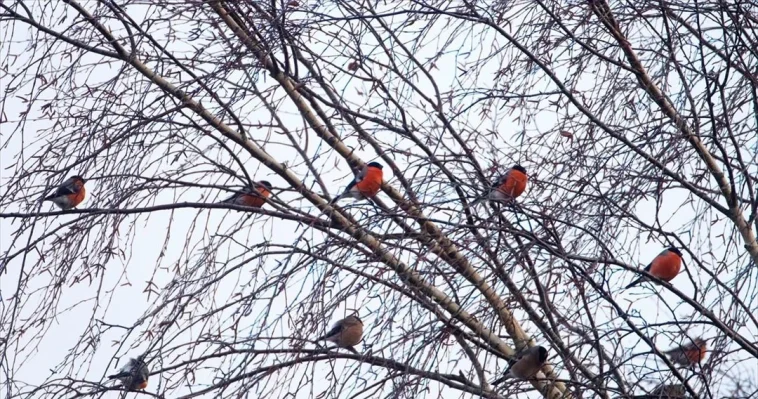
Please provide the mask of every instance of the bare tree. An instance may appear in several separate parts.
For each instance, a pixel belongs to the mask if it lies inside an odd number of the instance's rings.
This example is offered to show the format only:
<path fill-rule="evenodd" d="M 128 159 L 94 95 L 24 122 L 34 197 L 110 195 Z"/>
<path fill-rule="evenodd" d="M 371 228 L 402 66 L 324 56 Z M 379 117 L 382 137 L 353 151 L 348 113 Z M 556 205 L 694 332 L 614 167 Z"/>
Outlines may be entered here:
<path fill-rule="evenodd" d="M 608 398 L 641 396 L 661 384 L 682 384 L 691 398 L 758 398 L 758 245 L 757 241 L 758 7 L 754 2 L 642 1 L 336 1 L 5 0 L 0 5 L 2 103 L 1 124 L 3 181 L 0 204 L 2 250 L 0 338 L 4 395 L 8 398 L 148 397 L 167 398 L 222 397 L 485 397 Z M 685 267 L 676 279 L 622 290 L 661 249 L 673 245 L 684 252 Z M 384 164 L 385 181 L 376 200 L 328 204 L 370 160 Z M 549 348 L 548 362 L 533 380 L 490 386 L 519 351 L 536 344 Z M 528 192 L 512 203 L 470 205 L 516 162 L 530 175 Z M 335 321 L 355 312 L 366 324 L 357 355 L 313 341 Z M 105 375 L 142 353 L 152 372 L 147 390 L 124 394 Z M 67 177 L 84 175 L 89 198 L 74 210 L 59 212 L 40 200 Z M 218 202 L 260 180 L 273 182 L 273 193 L 262 209 Z M 674 363 L 663 352 L 708 337 L 708 357 L 686 368 Z"/>

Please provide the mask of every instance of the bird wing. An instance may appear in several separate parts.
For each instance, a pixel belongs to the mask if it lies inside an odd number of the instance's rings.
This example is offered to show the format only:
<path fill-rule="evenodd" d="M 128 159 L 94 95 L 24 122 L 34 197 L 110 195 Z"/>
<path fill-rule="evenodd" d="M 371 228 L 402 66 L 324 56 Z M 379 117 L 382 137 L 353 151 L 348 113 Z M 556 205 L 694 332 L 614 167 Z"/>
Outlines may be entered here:
<path fill-rule="evenodd" d="M 530 353 L 530 349 L 526 349 L 516 355 L 515 359 L 510 357 L 508 360 L 509 365 L 504 371 L 502 376 L 491 383 L 491 385 L 495 386 L 500 384 L 512 376 L 510 373 L 514 365 L 515 365 Z"/>
<path fill-rule="evenodd" d="M 332 337 L 340 333 L 344 330 L 344 324 L 340 322 L 336 322 L 332 327 L 321 339 L 325 339 L 329 337 Z"/>
<path fill-rule="evenodd" d="M 350 191 L 360 180 L 357 176 L 346 186 L 346 187 L 344 191 L 346 193 Z"/>
<path fill-rule="evenodd" d="M 113 379 L 117 379 L 126 378 L 132 376 L 133 371 L 134 367 L 134 359 L 130 359 L 129 361 L 120 368 L 118 373 L 108 376 L 108 378 Z"/>
<path fill-rule="evenodd" d="M 359 182 L 364 178 L 367 172 L 367 166 L 358 171 L 353 180 L 348 184 L 343 192 L 337 196 L 332 199 L 331 203 L 334 203 L 340 199 L 348 196 L 350 192 L 356 185 Z"/>
<path fill-rule="evenodd" d="M 539 370 L 543 366 L 544 362 L 540 360 L 539 356 L 540 350 L 540 346 L 536 346 L 529 348 L 520 354 L 517 361 L 513 363 L 509 369 L 509 374 L 514 377 L 521 379 L 525 379 L 532 378 Z"/>
<path fill-rule="evenodd" d="M 503 373 L 503 375 L 499 378 L 490 383 L 492 384 L 491 385 L 495 386 L 500 384 L 507 380 L 510 375 L 511 374 L 509 374 L 513 366 L 520 360 L 524 357 L 524 353 L 523 352 L 519 354 L 518 354 L 515 360 L 513 359 L 508 359 L 508 366 Z"/>
<path fill-rule="evenodd" d="M 120 379 L 128 377 L 131 375 L 129 372 L 121 371 L 119 373 L 111 375 L 108 376 L 109 379 Z"/>
<path fill-rule="evenodd" d="M 367 172 L 367 167 L 364 167 L 356 173 L 355 174 L 354 179 L 349 183 L 344 191 L 344 193 L 345 193 L 349 192 L 352 188 L 366 176 Z"/>
<path fill-rule="evenodd" d="M 504 372 L 505 375 L 509 375 L 508 374 L 513 366 L 519 361 L 523 359 L 527 354 L 528 353 L 528 349 L 526 350 L 521 352 L 517 354 L 515 359 L 509 359 L 508 361 L 509 365 L 508 366 Z"/>
<path fill-rule="evenodd" d="M 56 197 L 73 194 L 77 193 L 77 190 L 74 179 L 69 178 L 56 189 L 54 196 Z"/>
<path fill-rule="evenodd" d="M 148 368 L 146 363 L 143 361 L 139 361 L 139 365 L 137 369 L 137 373 L 136 373 L 142 381 L 146 381 L 148 379 L 150 372 Z"/>
<path fill-rule="evenodd" d="M 241 195 L 238 193 L 233 194 L 233 195 L 222 201 L 221 202 L 221 203 L 228 204 L 234 204 L 239 197 Z"/>
<path fill-rule="evenodd" d="M 509 171 L 497 178 L 492 184 L 491 190 L 492 189 L 496 189 L 505 183 L 509 175 L 510 171 Z"/>
<path fill-rule="evenodd" d="M 368 166 L 364 166 L 356 175 L 355 180 L 354 180 L 356 183 L 362 180 L 367 175 L 368 171 Z"/>
<path fill-rule="evenodd" d="M 244 188 L 239 191 L 238 191 L 230 197 L 223 201 L 221 202 L 224 203 L 235 203 L 241 196 L 246 195 L 260 196 L 260 192 L 255 189 L 251 189 L 250 187 L 244 187 Z"/>

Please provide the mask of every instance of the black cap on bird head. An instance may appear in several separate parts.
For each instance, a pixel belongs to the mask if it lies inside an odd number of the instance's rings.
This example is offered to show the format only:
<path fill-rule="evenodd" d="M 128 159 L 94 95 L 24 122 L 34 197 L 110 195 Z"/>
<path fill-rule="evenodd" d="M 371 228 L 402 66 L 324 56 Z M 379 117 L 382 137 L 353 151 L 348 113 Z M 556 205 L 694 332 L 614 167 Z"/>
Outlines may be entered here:
<path fill-rule="evenodd" d="M 680 257 L 682 257 L 682 255 L 681 251 L 677 248 L 673 246 L 667 248 L 667 250 L 676 254 Z"/>
<path fill-rule="evenodd" d="M 71 177 L 72 179 L 79 180 L 83 183 L 86 183 L 86 181 L 83 177 L 78 175 L 75 175 Z"/>
<path fill-rule="evenodd" d="M 527 173 L 526 169 L 519 164 L 516 164 L 511 168 L 525 174 L 527 174 Z"/>
<path fill-rule="evenodd" d="M 548 353 L 547 349 L 541 346 L 540 346 L 538 350 L 538 358 L 541 363 L 545 362 L 546 361 L 548 357 Z"/>
<path fill-rule="evenodd" d="M 272 188 L 272 187 L 271 183 L 265 180 L 262 180 L 257 183 L 257 184 L 262 186 L 266 188 L 266 189 L 270 191 Z"/>
<path fill-rule="evenodd" d="M 359 318 L 358 314 L 353 314 L 352 317 L 353 317 L 361 324 L 363 324 L 362 320 Z"/>
<path fill-rule="evenodd" d="M 373 167 L 381 169 L 383 169 L 383 165 L 377 162 L 371 162 L 366 166 L 371 167 Z"/>

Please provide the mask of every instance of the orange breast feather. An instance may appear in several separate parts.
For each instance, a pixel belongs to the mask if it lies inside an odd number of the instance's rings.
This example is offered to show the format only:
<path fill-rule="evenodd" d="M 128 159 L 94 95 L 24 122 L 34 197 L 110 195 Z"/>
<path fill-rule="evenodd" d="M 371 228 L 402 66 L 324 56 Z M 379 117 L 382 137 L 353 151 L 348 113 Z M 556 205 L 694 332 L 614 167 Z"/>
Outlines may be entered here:
<path fill-rule="evenodd" d="M 85 197 L 86 191 L 83 185 L 84 184 L 79 183 L 78 185 L 77 183 L 77 192 L 73 194 L 68 194 L 68 198 L 71 207 L 75 207 L 83 201 Z"/>
<path fill-rule="evenodd" d="M 516 198 L 520 196 L 525 190 L 527 183 L 528 179 L 527 175 L 517 170 L 513 169 L 509 171 L 509 172 L 504 182 L 498 189 L 499 190 L 508 196 L 512 198 Z"/>
<path fill-rule="evenodd" d="M 356 187 L 361 194 L 365 197 L 373 197 L 377 194 L 380 189 L 382 183 L 383 177 L 382 170 L 374 167 L 368 167 L 366 175 L 360 182 L 356 183 Z"/>
<path fill-rule="evenodd" d="M 666 281 L 670 281 L 677 276 L 681 268 L 681 258 L 676 254 L 670 251 L 666 251 L 666 252 L 658 256 L 651 262 L 650 273 L 659 278 Z"/>
<path fill-rule="evenodd" d="M 353 346 L 359 343 L 362 339 L 363 327 L 361 324 L 357 324 L 346 327 L 346 329 L 341 332 L 339 340 L 339 345 L 344 347 L 349 346 Z"/>
<path fill-rule="evenodd" d="M 241 197 L 241 201 L 244 205 L 252 207 L 259 207 L 259 208 L 263 206 L 266 200 L 270 195 L 269 191 L 262 187 L 257 187 L 256 189 L 260 194 L 260 196 L 256 195 L 245 194 Z"/>

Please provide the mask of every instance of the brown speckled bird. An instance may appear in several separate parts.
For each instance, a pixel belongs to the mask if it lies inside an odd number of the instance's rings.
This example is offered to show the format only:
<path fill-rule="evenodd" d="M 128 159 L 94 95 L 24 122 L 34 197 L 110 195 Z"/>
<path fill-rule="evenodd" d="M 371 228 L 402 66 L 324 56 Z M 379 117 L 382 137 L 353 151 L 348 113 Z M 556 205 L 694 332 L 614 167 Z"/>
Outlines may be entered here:
<path fill-rule="evenodd" d="M 335 343 L 338 347 L 347 349 L 354 353 L 358 354 L 359 353 L 353 346 L 357 344 L 361 341 L 363 332 L 363 324 L 361 320 L 358 316 L 350 316 L 335 323 L 330 331 L 323 336 L 315 340 L 318 341 L 324 340 Z"/>
<path fill-rule="evenodd" d="M 491 383 L 491 385 L 495 386 L 500 384 L 509 378 L 526 379 L 530 379 L 540 370 L 547 360 L 548 354 L 547 349 L 541 346 L 535 346 L 525 350 L 518 355 L 516 360 L 511 363 L 503 376 Z"/>

